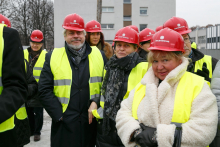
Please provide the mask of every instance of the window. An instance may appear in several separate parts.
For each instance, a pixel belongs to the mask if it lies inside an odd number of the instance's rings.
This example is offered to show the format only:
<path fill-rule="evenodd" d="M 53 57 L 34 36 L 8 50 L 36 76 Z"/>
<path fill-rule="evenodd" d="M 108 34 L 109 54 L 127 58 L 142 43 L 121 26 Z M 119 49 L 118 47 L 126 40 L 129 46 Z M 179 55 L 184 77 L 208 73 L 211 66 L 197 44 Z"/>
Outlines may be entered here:
<path fill-rule="evenodd" d="M 101 24 L 101 28 L 104 29 L 114 29 L 114 24 Z"/>
<path fill-rule="evenodd" d="M 147 9 L 149 8 L 145 7 L 140 7 L 140 14 L 143 15 L 147 15 Z"/>
<path fill-rule="evenodd" d="M 114 12 L 114 7 L 102 7 L 102 12 Z"/>
<path fill-rule="evenodd" d="M 199 44 L 204 43 L 206 43 L 206 39 L 205 36 L 199 36 L 198 38 L 198 42 Z"/>
<path fill-rule="evenodd" d="M 195 37 L 191 37 L 190 40 L 191 42 L 195 42 Z"/>
<path fill-rule="evenodd" d="M 131 3 L 131 0 L 124 0 L 124 3 Z"/>
<path fill-rule="evenodd" d="M 131 21 L 131 16 L 124 16 L 123 19 L 125 21 Z"/>
<path fill-rule="evenodd" d="M 141 31 L 146 28 L 147 28 L 147 24 L 140 24 L 140 31 Z"/>

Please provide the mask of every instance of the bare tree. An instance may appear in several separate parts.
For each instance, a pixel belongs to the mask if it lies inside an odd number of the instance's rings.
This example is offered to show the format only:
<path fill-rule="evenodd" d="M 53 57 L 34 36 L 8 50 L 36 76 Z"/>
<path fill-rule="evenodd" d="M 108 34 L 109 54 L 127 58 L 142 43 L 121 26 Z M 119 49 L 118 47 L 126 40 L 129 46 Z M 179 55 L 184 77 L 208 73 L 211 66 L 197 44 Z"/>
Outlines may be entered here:
<path fill-rule="evenodd" d="M 9 18 L 10 18 L 12 13 L 11 4 L 11 0 L 0 0 L 0 14 L 1 14 Z"/>
<path fill-rule="evenodd" d="M 42 31 L 44 35 L 44 46 L 42 47 L 49 49 L 49 50 L 53 49 L 54 45 L 54 6 L 52 1 L 48 0 L 13 0 L 12 4 L 11 2 L 11 8 L 14 10 L 10 19 L 12 24 L 12 27 L 16 28 L 20 34 L 21 39 L 23 45 L 29 45 L 29 37 L 32 31 L 37 29 Z"/>
<path fill-rule="evenodd" d="M 101 21 L 102 9 L 102 0 L 97 0 L 97 20 L 101 25 Z"/>

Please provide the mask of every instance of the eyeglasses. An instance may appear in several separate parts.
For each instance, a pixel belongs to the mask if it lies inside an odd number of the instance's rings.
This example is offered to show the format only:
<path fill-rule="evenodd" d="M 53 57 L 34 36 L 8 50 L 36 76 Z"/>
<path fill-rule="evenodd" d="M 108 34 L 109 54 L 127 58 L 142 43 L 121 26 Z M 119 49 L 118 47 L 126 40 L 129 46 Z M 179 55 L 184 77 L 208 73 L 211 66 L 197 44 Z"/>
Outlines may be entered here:
<path fill-rule="evenodd" d="M 184 38 L 184 43 L 190 43 L 190 39 L 188 38 Z"/>

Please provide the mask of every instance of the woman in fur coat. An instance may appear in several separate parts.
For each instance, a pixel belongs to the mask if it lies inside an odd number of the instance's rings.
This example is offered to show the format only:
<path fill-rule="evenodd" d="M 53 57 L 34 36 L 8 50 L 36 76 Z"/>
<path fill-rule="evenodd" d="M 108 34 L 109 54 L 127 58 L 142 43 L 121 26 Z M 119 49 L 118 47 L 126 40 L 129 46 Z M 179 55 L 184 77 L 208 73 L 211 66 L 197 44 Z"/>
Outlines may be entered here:
<path fill-rule="evenodd" d="M 106 42 L 104 42 L 104 36 L 102 32 L 100 23 L 94 20 L 91 21 L 86 24 L 86 29 L 85 29 L 87 33 L 86 36 L 86 40 L 90 45 L 91 46 L 95 46 L 99 49 L 103 51 L 104 51 L 105 55 L 108 60 L 113 56 L 113 50 L 110 44 Z"/>
<path fill-rule="evenodd" d="M 183 57 L 182 53 L 184 52 L 184 41 L 180 34 L 172 30 L 165 28 L 157 33 L 153 36 L 148 57 L 149 64 L 153 64 L 152 65 L 139 84 L 130 93 L 128 98 L 121 103 L 121 107 L 116 116 L 116 126 L 119 136 L 126 147 L 133 147 L 136 145 L 143 147 L 155 147 L 153 146 L 166 147 L 178 146 L 185 147 L 205 147 L 209 145 L 215 137 L 217 126 L 217 108 L 216 99 L 209 87 L 203 78 L 186 71 L 188 63 L 187 59 Z"/>

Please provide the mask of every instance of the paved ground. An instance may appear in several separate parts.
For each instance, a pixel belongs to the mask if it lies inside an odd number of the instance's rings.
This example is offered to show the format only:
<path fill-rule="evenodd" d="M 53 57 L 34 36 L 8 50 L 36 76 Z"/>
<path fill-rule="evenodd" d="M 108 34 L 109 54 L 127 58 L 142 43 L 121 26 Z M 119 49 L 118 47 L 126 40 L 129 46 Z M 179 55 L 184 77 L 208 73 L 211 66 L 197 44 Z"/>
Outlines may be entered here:
<path fill-rule="evenodd" d="M 51 119 L 49 115 L 48 115 L 46 111 L 44 111 L 44 122 L 43 127 L 41 133 L 41 140 L 37 142 L 35 142 L 33 141 L 34 137 L 32 137 L 34 136 L 30 137 L 30 143 L 24 146 L 25 147 L 50 147 L 50 137 L 51 123 Z"/>

